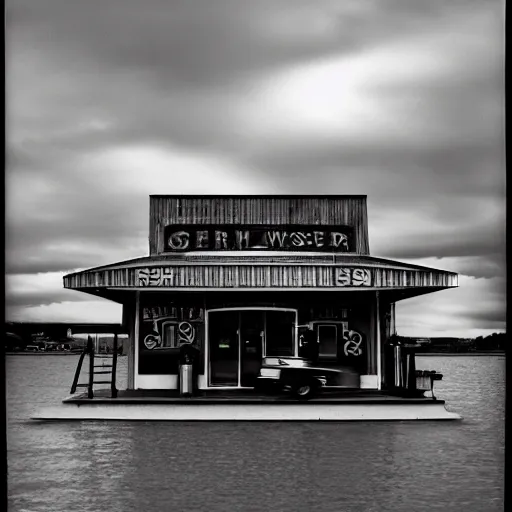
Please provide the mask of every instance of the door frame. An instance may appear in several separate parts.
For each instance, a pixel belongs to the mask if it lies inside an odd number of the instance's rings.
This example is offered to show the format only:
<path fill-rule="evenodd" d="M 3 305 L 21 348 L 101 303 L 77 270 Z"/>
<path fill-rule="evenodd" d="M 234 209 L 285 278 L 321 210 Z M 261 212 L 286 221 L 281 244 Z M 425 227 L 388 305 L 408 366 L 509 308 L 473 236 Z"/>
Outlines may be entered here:
<path fill-rule="evenodd" d="M 238 381 L 237 386 L 212 386 L 210 382 L 210 358 L 209 335 L 209 314 L 217 312 L 238 311 L 238 312 L 247 311 L 274 311 L 293 312 L 295 315 L 295 320 L 293 324 L 293 334 L 294 356 L 297 357 L 298 351 L 298 310 L 295 308 L 289 308 L 271 307 L 245 306 L 243 307 L 233 307 L 209 309 L 205 310 L 205 359 L 204 363 L 205 373 L 205 384 L 207 389 L 253 389 L 241 386 L 241 358 L 242 354 L 241 345 L 240 319 L 237 331 L 238 337 Z M 266 316 L 264 316 L 264 331 L 262 351 L 262 357 L 266 356 Z"/>
<path fill-rule="evenodd" d="M 311 327 L 316 331 L 316 339 L 319 344 L 320 342 L 320 327 L 325 326 L 332 326 L 336 327 L 337 331 L 336 336 L 338 337 L 339 330 L 341 327 L 342 335 L 348 328 L 348 320 L 333 320 L 323 319 L 321 320 L 317 320 L 310 322 Z"/>

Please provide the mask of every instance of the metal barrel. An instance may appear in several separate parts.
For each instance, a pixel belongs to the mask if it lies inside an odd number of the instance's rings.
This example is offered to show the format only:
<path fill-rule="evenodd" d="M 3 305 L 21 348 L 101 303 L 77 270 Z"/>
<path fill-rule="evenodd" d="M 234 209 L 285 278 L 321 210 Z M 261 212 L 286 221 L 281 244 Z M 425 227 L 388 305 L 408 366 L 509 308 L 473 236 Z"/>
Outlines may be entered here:
<path fill-rule="evenodd" d="M 179 370 L 180 382 L 180 395 L 185 396 L 189 396 L 193 394 L 193 368 L 191 364 L 184 364 L 180 366 Z"/>

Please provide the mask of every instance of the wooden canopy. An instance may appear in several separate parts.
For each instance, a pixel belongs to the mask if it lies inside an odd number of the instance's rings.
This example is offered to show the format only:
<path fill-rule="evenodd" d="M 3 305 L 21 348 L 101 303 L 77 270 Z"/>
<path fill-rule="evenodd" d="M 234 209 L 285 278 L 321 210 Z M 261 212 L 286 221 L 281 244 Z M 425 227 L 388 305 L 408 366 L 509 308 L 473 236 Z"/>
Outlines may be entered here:
<path fill-rule="evenodd" d="M 119 291 L 226 291 L 230 290 L 245 291 L 267 290 L 278 291 L 368 291 L 399 292 L 392 294 L 397 300 L 458 286 L 458 274 L 450 272 L 365 255 L 343 254 L 308 254 L 292 255 L 276 253 L 270 254 L 197 254 L 175 254 L 151 256 L 125 261 L 70 274 L 64 277 L 64 288 L 82 291 L 121 302 Z"/>

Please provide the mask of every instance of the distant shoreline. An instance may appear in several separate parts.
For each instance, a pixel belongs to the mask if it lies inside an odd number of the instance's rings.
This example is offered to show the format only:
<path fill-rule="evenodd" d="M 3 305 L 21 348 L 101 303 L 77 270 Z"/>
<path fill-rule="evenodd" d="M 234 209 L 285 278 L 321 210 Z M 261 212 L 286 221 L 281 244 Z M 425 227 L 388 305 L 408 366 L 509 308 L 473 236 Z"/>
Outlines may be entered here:
<path fill-rule="evenodd" d="M 80 355 L 81 352 L 74 352 L 54 351 L 50 351 L 46 352 L 42 351 L 22 351 L 18 352 L 14 351 L 6 352 L 5 351 L 5 355 L 15 355 L 30 356 L 28 355 L 47 356 L 53 355 L 62 356 L 67 356 Z"/>
<path fill-rule="evenodd" d="M 416 353 L 416 357 L 428 356 L 458 356 L 456 357 L 463 356 L 505 356 L 505 351 L 495 352 L 497 351 L 489 352 L 485 352 L 480 352 L 439 352 L 433 353 L 435 352 L 423 353 Z"/>
<path fill-rule="evenodd" d="M 8 352 L 4 352 L 5 355 L 15 356 L 19 355 L 24 356 L 78 356 L 82 353 L 81 351 L 77 352 L 70 352 L 52 351 L 46 352 L 42 351 L 36 352 L 37 351 L 30 352 L 32 351 L 22 352 L 15 352 L 12 351 Z M 101 353 L 100 355 L 108 355 L 113 353 Z M 124 356 L 118 353 L 118 357 L 122 357 Z"/>

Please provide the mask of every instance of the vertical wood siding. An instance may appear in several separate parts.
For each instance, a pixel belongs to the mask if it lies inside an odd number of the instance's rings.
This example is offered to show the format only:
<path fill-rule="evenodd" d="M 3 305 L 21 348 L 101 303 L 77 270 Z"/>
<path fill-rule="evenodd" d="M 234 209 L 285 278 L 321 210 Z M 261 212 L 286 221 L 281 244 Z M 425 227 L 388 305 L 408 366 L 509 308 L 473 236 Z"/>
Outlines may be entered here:
<path fill-rule="evenodd" d="M 172 276 L 167 280 L 160 279 L 157 283 L 150 284 L 149 288 L 161 287 L 168 288 L 231 288 L 236 287 L 259 288 L 310 288 L 323 287 L 344 289 L 335 277 L 336 267 L 324 265 L 204 265 L 186 265 L 182 266 L 167 267 L 160 272 L 159 277 Z M 458 276 L 452 273 L 429 271 L 412 271 L 392 270 L 388 268 L 371 268 L 371 288 L 375 289 L 415 287 L 458 287 Z M 140 286 L 137 268 L 90 271 L 73 274 L 64 277 L 64 287 L 74 289 L 110 287 L 136 287 Z M 164 273 L 171 270 L 170 274 Z"/>

